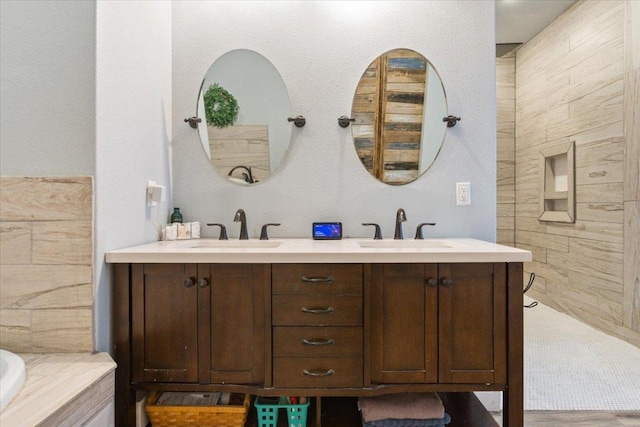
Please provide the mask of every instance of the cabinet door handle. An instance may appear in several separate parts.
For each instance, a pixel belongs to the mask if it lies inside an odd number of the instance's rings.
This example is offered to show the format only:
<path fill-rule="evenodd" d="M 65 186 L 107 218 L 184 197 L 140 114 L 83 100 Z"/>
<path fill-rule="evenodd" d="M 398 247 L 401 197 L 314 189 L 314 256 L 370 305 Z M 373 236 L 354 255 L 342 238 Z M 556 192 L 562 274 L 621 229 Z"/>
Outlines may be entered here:
<path fill-rule="evenodd" d="M 437 279 L 433 278 L 431 278 L 427 280 L 427 286 L 432 287 L 437 287 L 438 283 Z"/>
<path fill-rule="evenodd" d="M 335 343 L 334 339 L 330 339 L 323 340 L 325 339 L 303 339 L 302 341 L 304 345 L 320 346 L 331 345 Z"/>
<path fill-rule="evenodd" d="M 208 279 L 203 278 L 198 281 L 198 287 L 201 288 L 206 288 L 209 284 L 207 280 Z"/>
<path fill-rule="evenodd" d="M 303 313 L 318 314 L 327 314 L 335 312 L 333 307 L 321 308 L 312 308 L 302 307 L 301 310 Z"/>
<path fill-rule="evenodd" d="M 445 287 L 450 287 L 452 284 L 452 279 L 447 278 L 443 278 L 441 281 L 442 285 Z"/>
<path fill-rule="evenodd" d="M 317 377 L 325 377 L 332 376 L 336 373 L 335 372 L 332 368 L 328 370 L 323 372 L 311 371 L 304 369 L 302 373 L 306 376 Z"/>
<path fill-rule="evenodd" d="M 193 279 L 189 278 L 186 278 L 183 283 L 186 288 L 190 288 L 190 287 L 194 286 L 195 283 L 194 283 Z"/>
<path fill-rule="evenodd" d="M 332 276 L 320 277 L 311 277 L 303 276 L 301 281 L 308 283 L 333 283 L 334 279 Z"/>

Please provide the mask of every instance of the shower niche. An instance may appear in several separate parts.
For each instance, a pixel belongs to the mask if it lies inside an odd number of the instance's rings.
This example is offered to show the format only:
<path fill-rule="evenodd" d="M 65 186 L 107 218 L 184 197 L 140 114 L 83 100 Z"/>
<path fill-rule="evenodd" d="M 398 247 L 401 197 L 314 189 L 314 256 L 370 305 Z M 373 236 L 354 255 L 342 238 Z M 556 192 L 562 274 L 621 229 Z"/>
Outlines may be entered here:
<path fill-rule="evenodd" d="M 541 180 L 540 184 L 539 213 L 539 221 L 554 222 L 575 223 L 575 157 L 574 153 L 575 145 L 573 141 L 568 143 L 558 145 L 544 149 L 540 151 L 540 174 Z"/>

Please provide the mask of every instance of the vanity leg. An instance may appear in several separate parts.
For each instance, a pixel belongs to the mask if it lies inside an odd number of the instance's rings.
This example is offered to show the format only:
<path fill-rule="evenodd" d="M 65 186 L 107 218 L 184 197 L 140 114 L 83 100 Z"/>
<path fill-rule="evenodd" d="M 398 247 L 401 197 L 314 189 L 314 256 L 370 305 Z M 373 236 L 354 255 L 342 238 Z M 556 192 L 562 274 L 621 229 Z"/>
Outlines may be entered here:
<path fill-rule="evenodd" d="M 129 264 L 115 264 L 114 268 L 113 311 L 112 323 L 113 327 L 113 342 L 112 355 L 117 365 L 115 373 L 115 426 L 135 426 L 136 422 L 135 403 L 136 405 L 135 391 L 131 387 L 130 345 L 129 294 L 129 281 L 130 275 Z"/>
<path fill-rule="evenodd" d="M 316 399 L 316 427 L 321 427 L 321 415 L 322 411 L 321 402 L 321 398 L 322 397 L 318 396 L 314 399 Z"/>
<path fill-rule="evenodd" d="M 503 427 L 523 427 L 523 421 L 523 267 L 522 263 L 508 263 L 507 295 L 508 300 L 507 315 L 508 350 L 507 367 L 507 387 L 503 395 Z"/>

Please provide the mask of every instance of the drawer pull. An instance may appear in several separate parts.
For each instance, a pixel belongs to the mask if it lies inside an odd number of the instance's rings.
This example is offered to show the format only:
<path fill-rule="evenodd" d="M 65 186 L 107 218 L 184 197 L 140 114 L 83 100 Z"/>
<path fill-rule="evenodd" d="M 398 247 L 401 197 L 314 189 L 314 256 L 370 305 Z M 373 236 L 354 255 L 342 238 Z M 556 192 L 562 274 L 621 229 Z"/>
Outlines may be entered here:
<path fill-rule="evenodd" d="M 310 339 L 312 340 L 304 339 L 302 340 L 303 344 L 307 345 L 318 346 L 322 346 L 331 345 L 335 343 L 334 339 L 330 339 L 323 340 L 325 339 Z"/>
<path fill-rule="evenodd" d="M 318 314 L 327 314 L 335 312 L 333 307 L 321 308 L 312 308 L 302 307 L 301 310 L 303 313 Z"/>
<path fill-rule="evenodd" d="M 301 281 L 308 283 L 333 283 L 334 279 L 332 276 L 320 277 L 311 277 L 303 276 Z"/>
<path fill-rule="evenodd" d="M 310 371 L 306 369 L 304 369 L 302 373 L 306 376 L 317 377 L 324 377 L 333 376 L 336 372 L 332 369 L 322 372 Z"/>

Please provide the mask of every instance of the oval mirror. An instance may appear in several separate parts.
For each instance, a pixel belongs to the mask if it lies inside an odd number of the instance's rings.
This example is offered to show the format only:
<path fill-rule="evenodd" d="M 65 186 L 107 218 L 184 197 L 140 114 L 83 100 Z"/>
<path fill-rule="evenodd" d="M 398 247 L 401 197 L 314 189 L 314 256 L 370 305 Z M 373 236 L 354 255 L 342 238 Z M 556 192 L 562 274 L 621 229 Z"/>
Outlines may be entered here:
<path fill-rule="evenodd" d="M 352 116 L 355 120 L 352 126 L 352 134 L 356 151 L 363 165 L 372 176 L 387 184 L 400 185 L 413 181 L 426 171 L 434 161 L 442 145 L 446 129 L 446 124 L 443 119 L 447 114 L 446 96 L 441 79 L 432 64 L 422 55 L 410 49 L 395 49 L 381 55 L 372 62 L 361 77 L 355 93 L 352 108 Z"/>
<path fill-rule="evenodd" d="M 198 127 L 203 148 L 215 169 L 232 182 L 242 185 L 247 185 L 266 180 L 280 166 L 290 144 L 292 124 L 286 120 L 292 115 L 288 91 L 281 76 L 271 62 L 261 55 L 251 50 L 240 49 L 228 52 L 217 59 L 208 70 L 203 80 L 198 99 L 197 116 L 203 120 Z"/>

